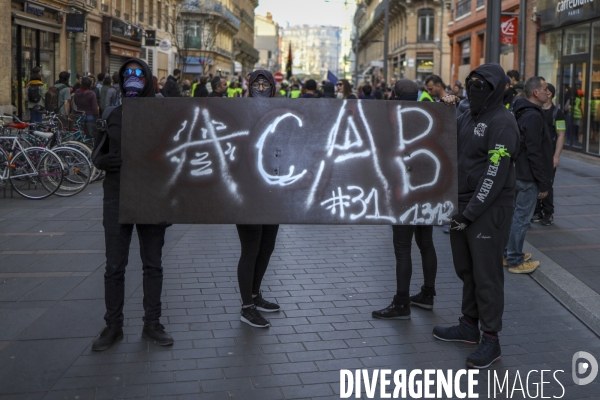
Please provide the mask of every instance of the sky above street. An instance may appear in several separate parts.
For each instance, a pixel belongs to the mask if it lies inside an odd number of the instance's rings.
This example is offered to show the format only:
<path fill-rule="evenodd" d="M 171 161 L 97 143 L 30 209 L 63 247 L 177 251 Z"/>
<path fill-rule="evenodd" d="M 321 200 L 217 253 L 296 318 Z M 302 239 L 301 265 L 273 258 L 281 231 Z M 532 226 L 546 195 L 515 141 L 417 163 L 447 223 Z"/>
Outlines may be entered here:
<path fill-rule="evenodd" d="M 313 25 L 322 25 L 343 26 L 346 19 L 353 15 L 346 10 L 353 10 L 355 0 L 331 0 L 328 2 L 324 0 L 259 0 L 259 6 L 255 9 L 255 13 L 264 16 L 267 12 L 271 12 L 273 18 L 280 26 L 295 25 L 300 25 L 304 24 Z M 347 1 L 348 8 L 344 5 Z"/>

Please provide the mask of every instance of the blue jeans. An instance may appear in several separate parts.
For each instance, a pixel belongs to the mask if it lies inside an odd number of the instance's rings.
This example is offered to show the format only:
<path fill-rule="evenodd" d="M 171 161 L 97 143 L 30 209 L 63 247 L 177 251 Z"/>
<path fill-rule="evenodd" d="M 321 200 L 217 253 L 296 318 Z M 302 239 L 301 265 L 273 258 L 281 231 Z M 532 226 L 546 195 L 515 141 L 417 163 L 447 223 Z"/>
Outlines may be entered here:
<path fill-rule="evenodd" d="M 37 111 L 37 108 L 34 107 L 34 108 L 29 109 L 30 113 L 30 121 L 31 123 L 35 123 L 42 122 L 42 120 L 43 114 Z"/>
<path fill-rule="evenodd" d="M 523 248 L 526 232 L 530 225 L 530 221 L 534 213 L 535 208 L 539 191 L 536 183 L 527 181 L 516 180 L 516 193 L 514 203 L 515 207 L 506 251 L 508 266 L 513 267 L 523 264 L 524 258 Z"/>

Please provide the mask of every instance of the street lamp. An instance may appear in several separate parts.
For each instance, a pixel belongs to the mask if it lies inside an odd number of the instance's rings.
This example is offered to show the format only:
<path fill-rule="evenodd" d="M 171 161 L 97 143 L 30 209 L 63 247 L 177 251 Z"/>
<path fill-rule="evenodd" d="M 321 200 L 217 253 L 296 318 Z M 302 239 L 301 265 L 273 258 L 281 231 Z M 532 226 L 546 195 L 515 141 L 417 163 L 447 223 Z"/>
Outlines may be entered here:
<path fill-rule="evenodd" d="M 387 77 L 388 68 L 389 42 L 389 0 L 384 0 L 385 15 L 384 20 L 384 53 L 383 74 L 383 78 L 387 85 L 388 80 Z"/>

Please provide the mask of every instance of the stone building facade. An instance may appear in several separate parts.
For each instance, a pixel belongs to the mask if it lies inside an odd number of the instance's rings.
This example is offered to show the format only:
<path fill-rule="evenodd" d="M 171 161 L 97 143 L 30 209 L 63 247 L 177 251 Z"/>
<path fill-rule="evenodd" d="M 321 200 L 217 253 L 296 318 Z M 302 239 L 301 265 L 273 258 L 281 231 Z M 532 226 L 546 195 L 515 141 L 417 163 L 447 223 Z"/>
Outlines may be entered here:
<path fill-rule="evenodd" d="M 281 57 L 281 44 L 280 27 L 273 19 L 272 14 L 268 12 L 266 16 L 256 15 L 255 22 L 255 46 L 259 53 L 259 60 L 255 67 L 268 70 L 274 73 L 282 70 Z"/>
<path fill-rule="evenodd" d="M 389 0 L 388 59 L 384 61 L 384 30 L 385 2 L 381 0 L 361 0 L 355 16 L 358 53 L 358 82 L 378 83 L 382 78 L 389 82 L 393 78 L 422 79 L 431 74 L 440 75 L 445 82 L 449 81 L 450 52 L 449 41 L 446 30 L 450 18 L 450 2 L 446 0 Z M 388 77 L 383 76 L 383 62 L 387 62 Z"/>

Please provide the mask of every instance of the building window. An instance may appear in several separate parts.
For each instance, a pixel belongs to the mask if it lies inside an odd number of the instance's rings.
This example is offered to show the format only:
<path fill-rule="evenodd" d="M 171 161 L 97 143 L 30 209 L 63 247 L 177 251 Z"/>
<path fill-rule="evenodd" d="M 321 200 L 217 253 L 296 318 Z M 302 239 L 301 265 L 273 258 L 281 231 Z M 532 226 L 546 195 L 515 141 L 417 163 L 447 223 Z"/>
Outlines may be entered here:
<path fill-rule="evenodd" d="M 456 10 L 456 18 L 458 18 L 471 12 L 471 0 L 462 0 L 457 3 Z"/>
<path fill-rule="evenodd" d="M 434 28 L 434 10 L 428 8 L 426 9 L 422 9 L 418 11 L 418 42 L 433 42 Z"/>

